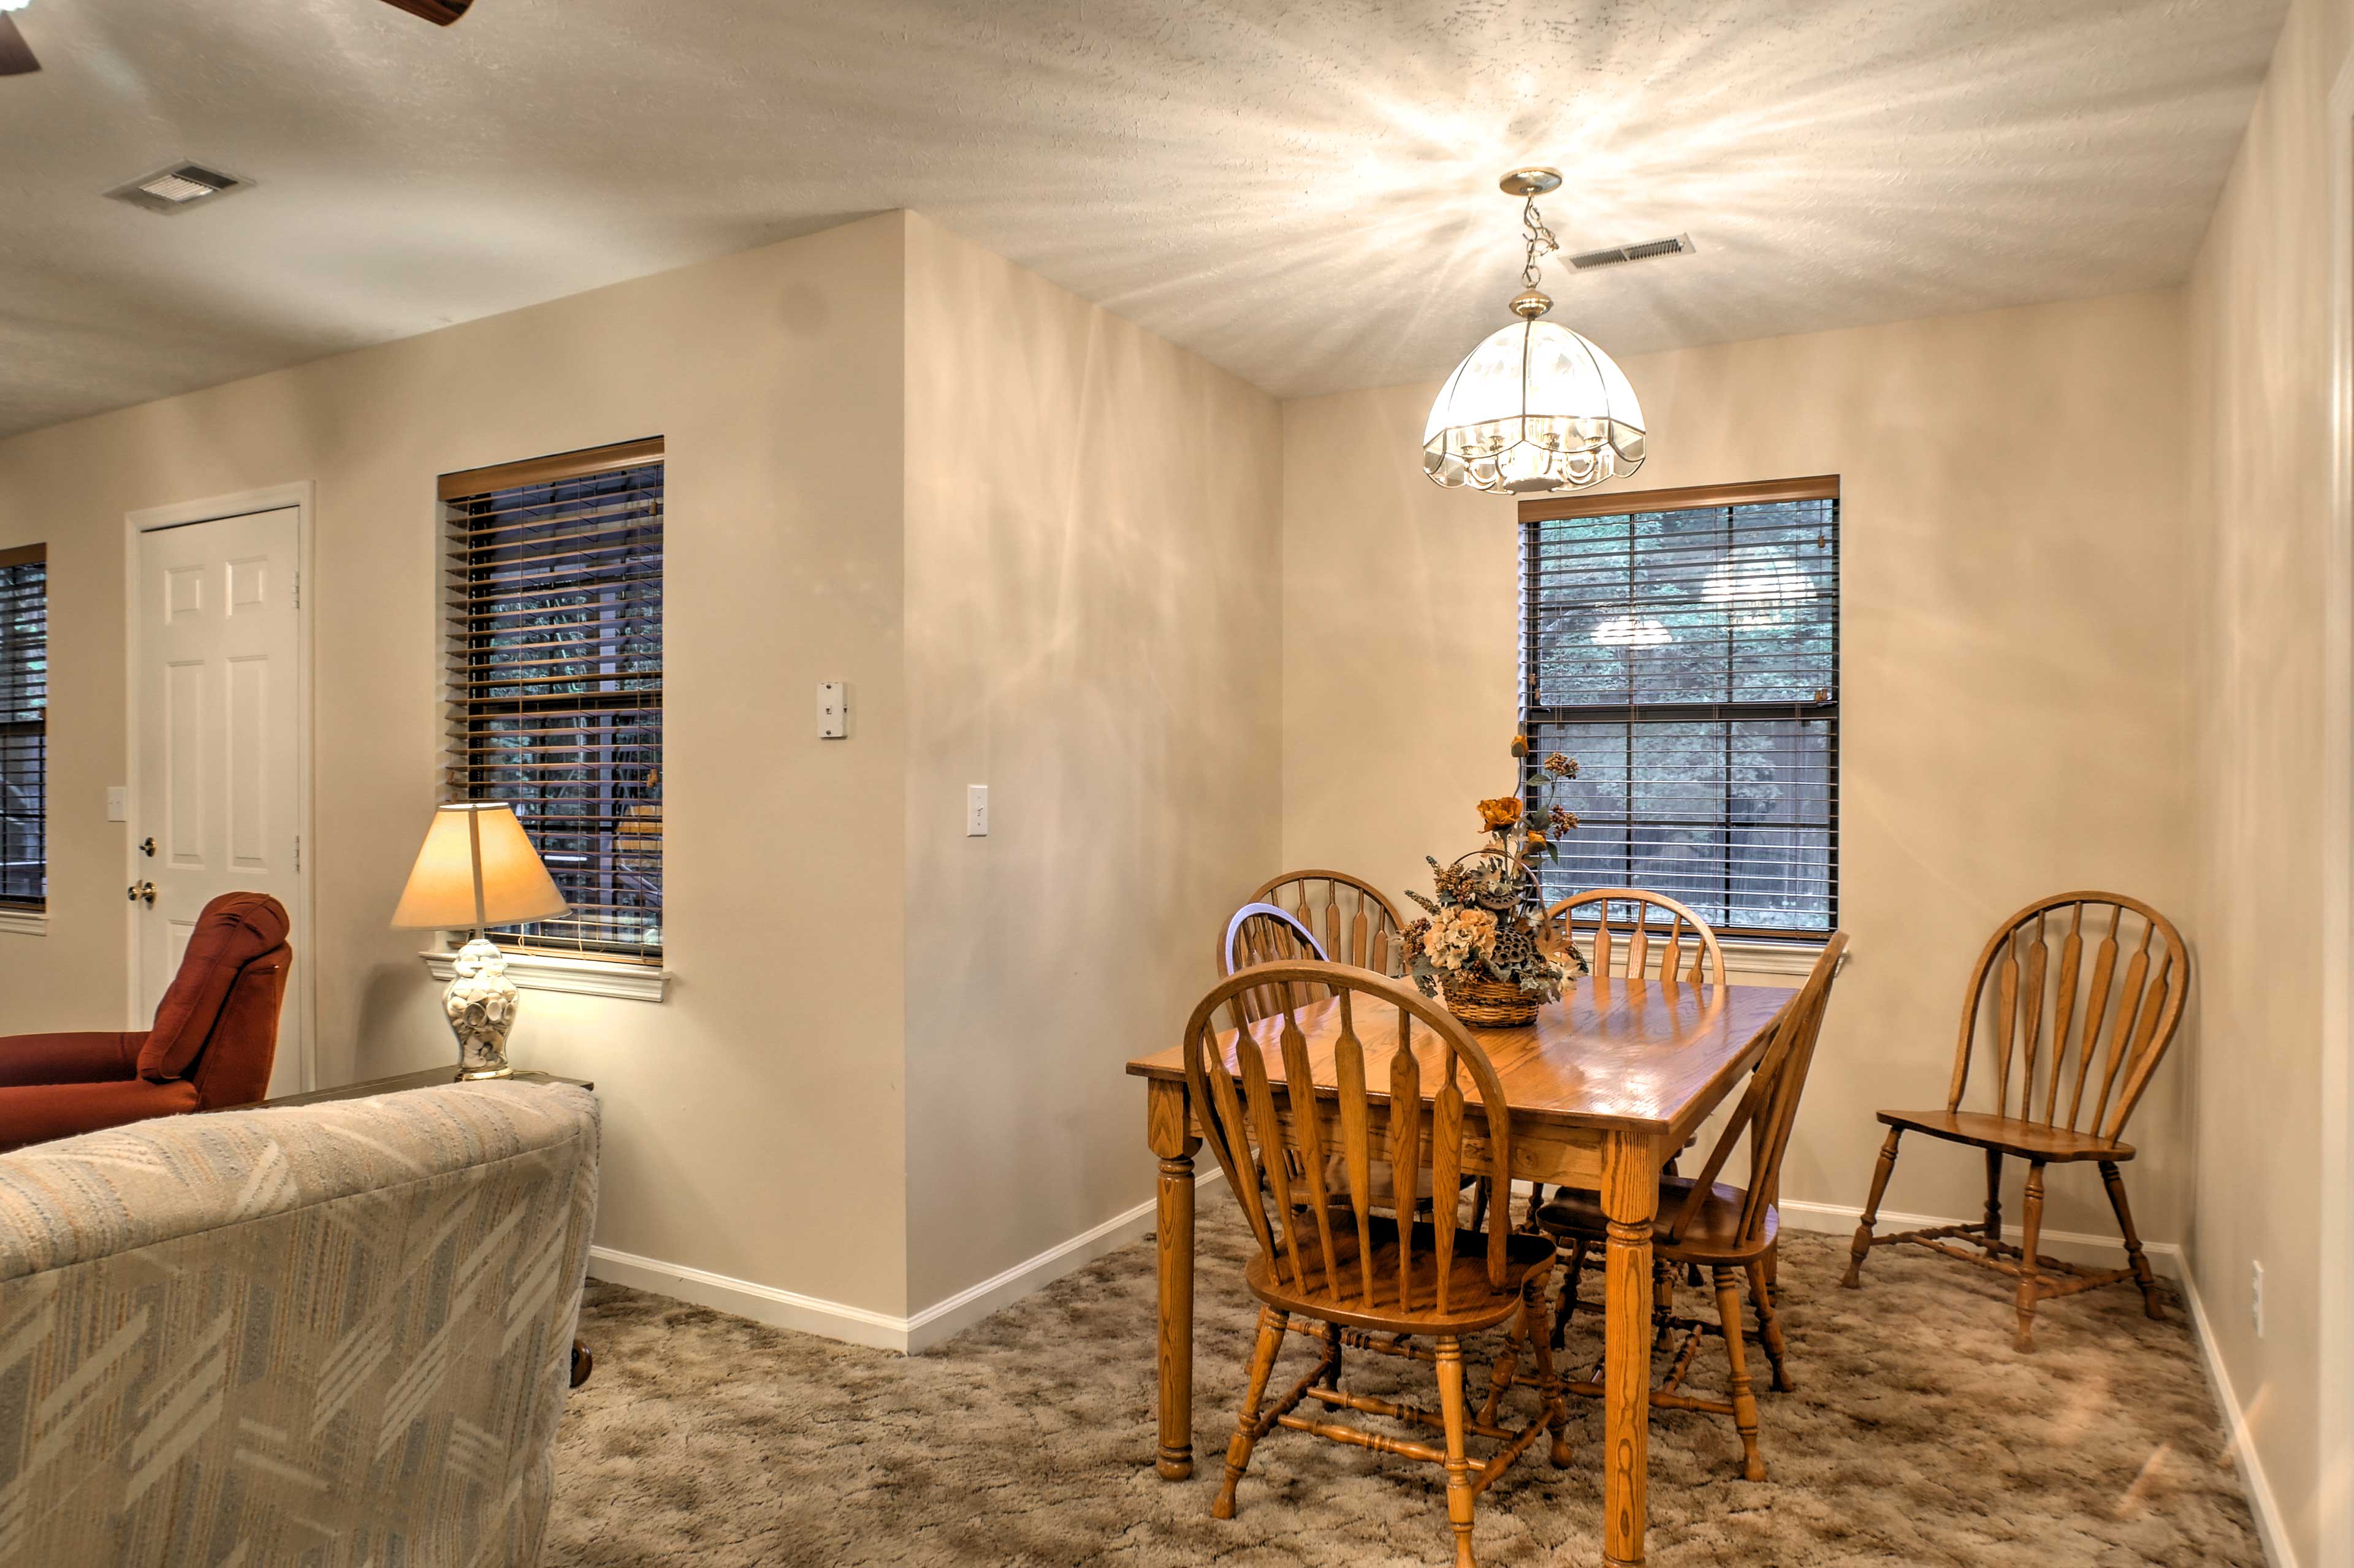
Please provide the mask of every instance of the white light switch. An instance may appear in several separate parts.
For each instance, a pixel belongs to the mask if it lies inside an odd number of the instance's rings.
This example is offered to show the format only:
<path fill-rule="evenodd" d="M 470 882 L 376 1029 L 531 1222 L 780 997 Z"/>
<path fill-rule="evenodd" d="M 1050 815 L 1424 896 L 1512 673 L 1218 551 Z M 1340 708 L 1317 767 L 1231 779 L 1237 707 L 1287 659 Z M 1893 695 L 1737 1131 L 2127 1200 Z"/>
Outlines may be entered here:
<path fill-rule="evenodd" d="M 818 685 L 819 729 L 821 738 L 842 738 L 847 736 L 848 700 L 846 683 L 839 682 L 824 682 Z"/>
<path fill-rule="evenodd" d="M 111 822 L 125 822 L 128 819 L 128 787 L 109 787 L 106 790 L 106 820 Z"/>
<path fill-rule="evenodd" d="M 984 784 L 971 784 L 967 788 L 966 836 L 987 836 L 989 830 L 988 787 Z"/>

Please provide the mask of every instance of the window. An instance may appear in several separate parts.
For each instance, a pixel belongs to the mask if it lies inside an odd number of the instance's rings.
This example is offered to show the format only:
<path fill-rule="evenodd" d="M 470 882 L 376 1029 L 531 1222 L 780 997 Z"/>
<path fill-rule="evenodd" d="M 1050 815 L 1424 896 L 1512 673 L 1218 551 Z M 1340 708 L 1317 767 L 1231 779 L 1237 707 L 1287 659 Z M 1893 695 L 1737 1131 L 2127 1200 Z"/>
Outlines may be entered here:
<path fill-rule="evenodd" d="M 46 547 L 37 545 L 0 551 L 0 906 L 40 909 L 46 903 L 46 726 L 48 670 Z"/>
<path fill-rule="evenodd" d="M 1522 503 L 1525 704 L 1532 754 L 1528 799 L 1541 799 L 1535 770 L 1550 751 L 1577 759 L 1581 773 L 1559 798 L 1582 821 L 1541 874 L 1548 901 L 1596 886 L 1635 885 L 1680 898 L 1723 934 L 1774 937 L 1826 936 L 1838 920 L 1839 497 L 1835 477 L 1729 487 Z"/>
<path fill-rule="evenodd" d="M 656 440 L 442 476 L 440 486 L 448 524 L 450 739 L 448 798 L 510 801 L 571 907 L 566 916 L 494 931 L 503 947 L 654 963 L 662 957 L 663 820 L 662 801 L 663 484 L 663 442 Z"/>

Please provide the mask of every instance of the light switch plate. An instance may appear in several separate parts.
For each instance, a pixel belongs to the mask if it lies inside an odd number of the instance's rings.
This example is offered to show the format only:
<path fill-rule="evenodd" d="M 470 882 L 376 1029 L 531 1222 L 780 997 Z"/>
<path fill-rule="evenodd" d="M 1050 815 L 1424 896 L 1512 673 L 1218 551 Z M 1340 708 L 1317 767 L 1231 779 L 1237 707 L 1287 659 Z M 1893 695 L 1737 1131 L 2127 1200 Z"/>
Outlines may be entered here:
<path fill-rule="evenodd" d="M 987 836 L 989 832 L 989 820 L 988 787 L 984 784 L 971 784 L 967 788 L 966 836 Z"/>
<path fill-rule="evenodd" d="M 847 736 L 848 703 L 846 683 L 840 682 L 822 682 L 818 686 L 819 731 L 820 738 L 843 738 Z"/>
<path fill-rule="evenodd" d="M 124 822 L 128 821 L 128 787 L 108 787 L 106 790 L 106 820 L 111 822 Z"/>

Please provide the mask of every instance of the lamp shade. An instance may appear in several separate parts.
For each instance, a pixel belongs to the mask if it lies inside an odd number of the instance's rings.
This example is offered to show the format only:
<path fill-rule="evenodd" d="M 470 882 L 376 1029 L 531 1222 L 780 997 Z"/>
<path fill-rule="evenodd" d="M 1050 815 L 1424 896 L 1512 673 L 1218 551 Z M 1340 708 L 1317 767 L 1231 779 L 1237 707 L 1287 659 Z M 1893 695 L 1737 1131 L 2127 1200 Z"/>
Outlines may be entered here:
<path fill-rule="evenodd" d="M 1584 488 L 1636 471 L 1646 455 L 1643 417 L 1628 379 L 1607 355 L 1583 335 L 1560 324 L 1531 318 L 1498 330 L 1459 364 L 1433 406 L 1426 430 L 1425 465 L 1426 475 L 1440 485 L 1538 495 Z M 1550 302 L 1530 294 L 1539 309 Z"/>
<path fill-rule="evenodd" d="M 502 802 L 460 802 L 439 807 L 393 916 L 395 928 L 427 929 L 472 928 L 543 919 L 564 914 L 567 906 L 509 804 Z"/>

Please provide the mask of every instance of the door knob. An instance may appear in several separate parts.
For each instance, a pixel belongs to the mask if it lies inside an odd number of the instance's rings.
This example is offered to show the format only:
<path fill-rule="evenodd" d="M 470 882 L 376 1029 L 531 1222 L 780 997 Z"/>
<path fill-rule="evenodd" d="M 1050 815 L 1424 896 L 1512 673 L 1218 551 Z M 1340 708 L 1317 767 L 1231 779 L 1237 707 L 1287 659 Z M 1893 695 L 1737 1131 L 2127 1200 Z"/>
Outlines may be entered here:
<path fill-rule="evenodd" d="M 152 881 L 142 880 L 126 889 L 127 899 L 133 902 L 143 902 L 152 908 L 155 901 L 156 890 Z"/>
<path fill-rule="evenodd" d="M 154 839 L 152 835 L 143 839 L 138 846 L 142 853 L 150 858 L 154 857 L 157 846 Z"/>

